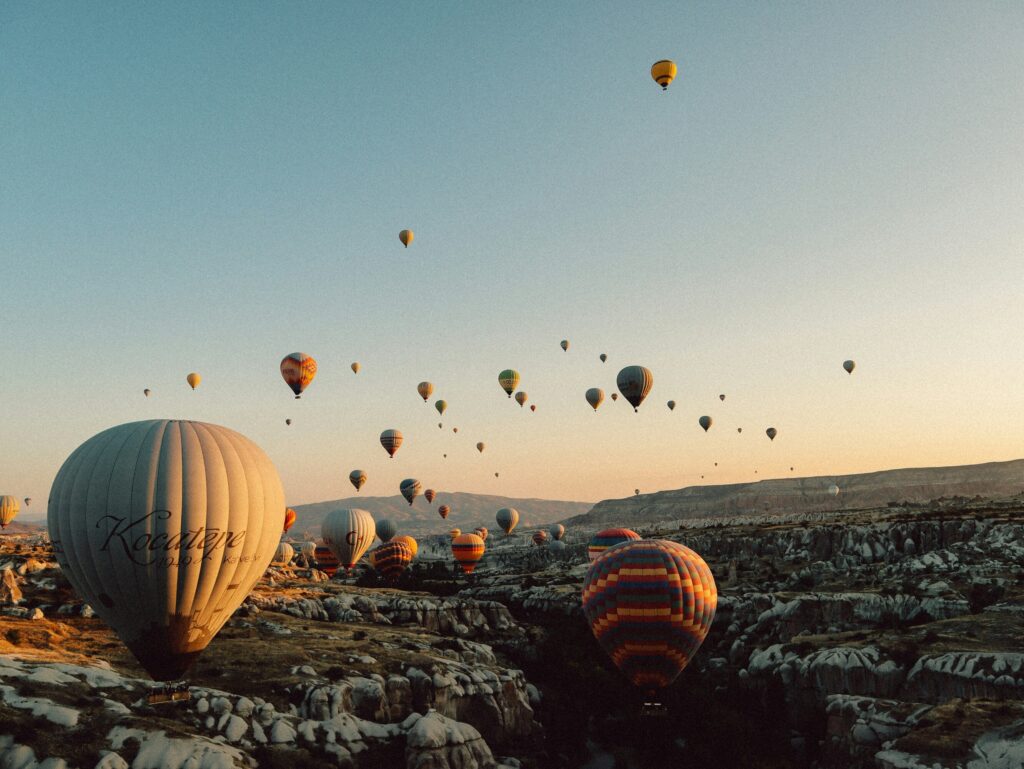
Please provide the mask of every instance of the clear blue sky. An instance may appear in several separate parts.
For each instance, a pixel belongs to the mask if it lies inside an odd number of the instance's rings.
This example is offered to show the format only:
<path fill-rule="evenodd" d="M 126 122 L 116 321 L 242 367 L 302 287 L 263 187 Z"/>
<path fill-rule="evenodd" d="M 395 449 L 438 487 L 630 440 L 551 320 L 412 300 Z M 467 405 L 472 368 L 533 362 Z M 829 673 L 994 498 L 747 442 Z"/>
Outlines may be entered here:
<path fill-rule="evenodd" d="M 150 417 L 196 418 L 231 426 L 259 442 L 278 465 L 291 504 L 347 495 L 349 469 L 366 469 L 369 494 L 396 493 L 399 479 L 412 475 L 439 489 L 591 500 L 696 483 L 820 473 L 1017 458 L 1023 451 L 1024 205 L 1024 4 L 1011 2 L 815 3 L 207 3 L 4 3 L 0 8 L 0 280 L 5 298 L 0 345 L 0 492 L 34 497 L 41 513 L 54 472 L 75 446 L 108 425 Z M 595 416 L 582 399 L 587 386 L 614 389 L 615 372 L 629 362 L 652 368 L 656 387 L 639 415 L 609 400 Z M 301 402 L 293 402 L 276 369 L 282 355 L 300 349 L 318 358 L 321 373 Z M 519 368 L 536 414 L 507 402 L 495 379 L 506 365 Z M 425 378 L 452 404 L 443 430 L 414 391 Z M 666 56 L 679 62 L 680 76 L 665 94 L 649 78 L 650 63 Z M 388 426 L 404 430 L 407 444 L 390 463 L 376 438 Z M 183 381 L 192 369 L 205 377 L 196 394 Z M 417 234 L 408 251 L 396 239 L 406 226 Z M 706 436 L 695 423 L 702 413 L 717 421 Z M 859 361 L 853 378 L 839 367 L 847 356 Z M 769 424 L 781 431 L 773 445 L 762 434 Z"/>

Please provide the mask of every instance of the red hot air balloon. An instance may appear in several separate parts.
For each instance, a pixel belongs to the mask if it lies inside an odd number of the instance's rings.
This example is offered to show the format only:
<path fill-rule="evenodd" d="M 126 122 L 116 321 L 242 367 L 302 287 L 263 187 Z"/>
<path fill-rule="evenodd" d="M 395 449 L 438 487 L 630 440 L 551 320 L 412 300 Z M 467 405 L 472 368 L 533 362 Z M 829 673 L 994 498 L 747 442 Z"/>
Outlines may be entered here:
<path fill-rule="evenodd" d="M 395 583 L 414 557 L 411 548 L 403 542 L 389 541 L 370 552 L 369 559 L 370 565 L 388 581 Z"/>
<path fill-rule="evenodd" d="M 440 505 L 438 509 L 438 513 L 442 519 L 446 519 L 449 514 L 451 509 L 449 505 Z"/>
<path fill-rule="evenodd" d="M 609 548 L 622 542 L 633 540 L 639 540 L 640 536 L 634 531 L 626 528 L 614 528 L 601 531 L 594 535 L 589 544 L 588 549 L 588 554 L 590 561 L 594 560 Z"/>
<path fill-rule="evenodd" d="M 466 575 L 472 574 L 485 551 L 485 542 L 479 535 L 470 533 L 456 535 L 452 541 L 453 555 Z"/>
<path fill-rule="evenodd" d="M 403 435 L 398 429 L 389 429 L 382 432 L 380 436 L 380 442 L 392 459 L 403 442 Z"/>
<path fill-rule="evenodd" d="M 324 545 L 317 545 L 315 550 L 314 557 L 316 564 L 316 568 L 325 573 L 330 577 L 335 576 L 340 564 L 338 558 L 328 546 Z"/>
<path fill-rule="evenodd" d="M 435 489 L 428 489 L 424 491 L 424 496 L 429 504 L 433 504 L 432 503 L 436 495 Z"/>
<path fill-rule="evenodd" d="M 538 530 L 533 534 L 532 539 L 535 545 L 540 546 L 544 545 L 549 539 L 549 533 L 545 530 Z"/>
<path fill-rule="evenodd" d="M 290 508 L 286 508 L 283 527 L 283 533 L 288 531 L 294 524 L 296 519 L 296 513 L 294 509 Z"/>
<path fill-rule="evenodd" d="M 710 629 L 717 605 L 717 589 L 710 569 L 699 555 L 681 544 L 664 540 L 643 540 L 620 544 L 608 550 L 590 565 L 583 586 L 583 610 L 599 643 L 620 670 L 635 686 L 651 692 L 670 685 L 693 658 Z"/>

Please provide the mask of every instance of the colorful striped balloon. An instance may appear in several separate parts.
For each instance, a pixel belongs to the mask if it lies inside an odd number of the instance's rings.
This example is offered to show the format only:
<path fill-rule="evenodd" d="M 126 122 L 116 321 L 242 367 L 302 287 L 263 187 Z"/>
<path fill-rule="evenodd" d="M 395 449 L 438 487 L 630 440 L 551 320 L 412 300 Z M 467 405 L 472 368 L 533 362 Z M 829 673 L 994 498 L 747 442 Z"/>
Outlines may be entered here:
<path fill-rule="evenodd" d="M 387 581 L 396 581 L 412 560 L 413 554 L 411 549 L 403 542 L 393 540 L 382 545 L 370 552 L 369 559 L 371 566 L 383 576 Z"/>
<path fill-rule="evenodd" d="M 485 551 L 485 543 L 479 535 L 471 533 L 457 535 L 452 542 L 452 552 L 466 575 L 472 574 Z"/>
<path fill-rule="evenodd" d="M 448 516 L 451 510 L 450 506 L 445 504 L 446 505 L 439 505 L 438 512 L 442 519 L 446 519 Z"/>
<path fill-rule="evenodd" d="M 450 530 L 449 534 L 452 539 L 453 539 L 461 535 L 461 529 L 457 528 L 454 528 Z"/>
<path fill-rule="evenodd" d="M 395 542 L 399 542 L 405 544 L 410 550 L 414 559 L 418 553 L 418 542 L 412 537 L 408 535 L 400 535 L 395 537 L 390 541 Z"/>
<path fill-rule="evenodd" d="M 599 643 L 626 677 L 637 687 L 652 690 L 670 685 L 694 656 L 710 629 L 717 605 L 717 590 L 710 569 L 699 555 L 681 544 L 664 540 L 642 540 L 623 543 L 611 548 L 591 564 L 584 581 L 582 600 L 584 612 Z"/>
<path fill-rule="evenodd" d="M 543 545 L 547 542 L 549 538 L 549 533 L 545 530 L 538 530 L 533 534 L 532 539 L 535 545 Z"/>
<path fill-rule="evenodd" d="M 498 376 L 498 380 L 500 385 L 510 398 L 520 382 L 520 376 L 518 372 L 512 369 L 507 369 L 500 372 Z"/>
<path fill-rule="evenodd" d="M 286 383 L 294 393 L 296 400 L 300 398 L 302 393 L 314 379 L 317 372 L 317 364 L 314 358 L 305 353 L 297 352 L 285 356 L 282 360 L 280 366 L 281 373 Z"/>
<path fill-rule="evenodd" d="M 5 528 L 17 515 L 20 509 L 20 504 L 17 498 L 11 495 L 0 496 L 0 528 Z"/>
<path fill-rule="evenodd" d="M 337 557 L 327 545 L 318 545 L 315 550 L 314 558 L 316 562 L 316 568 L 331 577 L 335 575 L 339 567 L 339 561 Z"/>
<path fill-rule="evenodd" d="M 588 549 L 589 560 L 593 561 L 606 550 L 611 547 L 622 542 L 633 540 L 639 540 L 640 536 L 635 532 L 629 529 L 623 528 L 614 528 L 601 531 L 594 535 L 589 544 Z"/>
<path fill-rule="evenodd" d="M 413 505 L 415 498 L 422 492 L 422 485 L 419 480 L 410 478 L 411 479 L 404 479 L 400 484 L 400 491 L 402 495 L 410 505 Z"/>
<path fill-rule="evenodd" d="M 636 412 L 639 406 L 649 393 L 653 385 L 653 373 L 643 366 L 633 365 L 624 368 L 617 374 L 617 386 L 619 391 L 633 407 Z"/>
<path fill-rule="evenodd" d="M 489 535 L 489 531 L 487 527 L 481 526 L 474 529 L 474 533 L 481 537 L 482 540 L 486 541 Z"/>
<path fill-rule="evenodd" d="M 380 436 L 380 442 L 392 459 L 403 442 L 403 435 L 398 429 L 389 429 L 382 432 Z"/>
<path fill-rule="evenodd" d="M 433 489 L 426 489 L 424 492 L 424 496 L 429 504 L 433 504 L 432 503 L 436 495 L 436 491 Z"/>

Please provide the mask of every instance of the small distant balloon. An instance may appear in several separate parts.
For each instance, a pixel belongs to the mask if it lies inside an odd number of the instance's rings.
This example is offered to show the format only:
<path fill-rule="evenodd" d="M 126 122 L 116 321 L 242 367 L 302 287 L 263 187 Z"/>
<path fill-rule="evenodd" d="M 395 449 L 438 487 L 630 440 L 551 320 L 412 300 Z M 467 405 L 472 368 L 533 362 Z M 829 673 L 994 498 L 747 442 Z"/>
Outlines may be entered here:
<path fill-rule="evenodd" d="M 189 385 L 194 392 L 197 388 L 201 382 L 201 377 L 198 373 L 192 372 L 187 375 L 186 380 Z"/>
<path fill-rule="evenodd" d="M 665 60 L 660 60 L 654 63 L 651 68 L 651 75 L 657 84 L 661 86 L 664 92 L 676 76 L 678 71 L 677 65 L 671 60 Z"/>
<path fill-rule="evenodd" d="M 536 404 L 532 404 L 529 409 L 533 412 L 535 412 L 537 408 Z"/>
<path fill-rule="evenodd" d="M 151 396 L 151 390 L 147 388 L 143 392 L 145 397 L 147 397 L 147 398 Z"/>
<path fill-rule="evenodd" d="M 449 505 L 445 504 L 439 506 L 438 511 L 439 514 L 442 519 L 446 519 L 450 513 L 451 509 Z"/>
<path fill-rule="evenodd" d="M 831 496 L 837 496 L 840 494 L 840 490 L 839 485 L 833 484 L 829 487 L 828 491 Z"/>
<path fill-rule="evenodd" d="M 399 234 L 399 238 L 402 243 L 406 248 L 413 242 L 414 238 L 414 234 L 412 230 L 404 229 Z"/>
<path fill-rule="evenodd" d="M 603 364 L 607 359 L 607 356 L 604 352 L 599 355 L 599 358 Z"/>
<path fill-rule="evenodd" d="M 706 433 L 712 425 L 713 421 L 710 416 L 701 416 L 699 419 L 699 424 L 703 429 Z"/>
<path fill-rule="evenodd" d="M 563 340 L 559 343 L 564 352 L 565 350 L 566 352 L 569 348 L 570 344 L 568 340 Z"/>
<path fill-rule="evenodd" d="M 447 402 L 442 399 L 435 402 L 435 409 L 438 411 L 439 415 L 443 415 L 446 410 L 448 406 Z"/>
<path fill-rule="evenodd" d="M 737 430 L 738 433 L 742 433 L 742 427 L 738 427 Z"/>
<path fill-rule="evenodd" d="M 514 397 L 517 403 L 522 407 L 523 407 L 528 399 L 528 394 L 524 391 L 517 391 Z"/>
<path fill-rule="evenodd" d="M 364 471 L 357 469 L 350 472 L 349 477 L 350 481 L 358 492 L 366 482 L 368 477 Z"/>
<path fill-rule="evenodd" d="M 389 519 L 383 518 L 376 522 L 375 528 L 375 532 L 377 536 L 382 542 L 386 542 L 392 539 L 397 533 L 397 527 L 395 523 Z"/>
<path fill-rule="evenodd" d="M 496 514 L 496 521 L 498 525 L 507 535 L 511 533 L 518 523 L 520 517 L 518 511 L 514 508 L 507 507 L 499 509 Z"/>
<path fill-rule="evenodd" d="M 777 430 L 773 427 L 769 427 L 766 431 L 766 435 L 773 441 L 777 434 Z"/>
<path fill-rule="evenodd" d="M 400 485 L 400 491 L 402 495 L 411 507 L 416 497 L 422 492 L 422 485 L 419 480 L 410 478 L 402 481 Z"/>
<path fill-rule="evenodd" d="M 280 363 L 280 371 L 285 382 L 293 392 L 296 399 L 300 398 L 302 393 L 315 378 L 317 371 L 317 364 L 314 358 L 306 353 L 297 352 L 286 355 Z"/>
<path fill-rule="evenodd" d="M 437 492 L 433 489 L 426 489 L 424 492 L 424 496 L 430 505 L 434 500 Z"/>
<path fill-rule="evenodd" d="M 726 397 L 726 395 L 724 394 L 720 394 L 719 397 L 721 401 L 724 401 Z"/>
<path fill-rule="evenodd" d="M 453 427 L 453 433 L 456 434 L 458 433 L 458 429 L 457 427 Z"/>
<path fill-rule="evenodd" d="M 549 532 L 551 536 L 555 540 L 561 540 L 565 533 L 565 529 L 564 525 L 560 524 L 555 524 L 550 527 Z"/>
<path fill-rule="evenodd" d="M 635 495 L 639 495 L 640 493 L 640 489 L 638 488 L 637 487 L 634 491 Z"/>
<path fill-rule="evenodd" d="M 851 360 L 847 360 L 843 362 L 843 368 L 848 374 L 852 374 L 853 371 L 856 365 L 855 361 Z"/>
<path fill-rule="evenodd" d="M 520 376 L 518 372 L 512 369 L 507 369 L 500 372 L 498 376 L 498 380 L 501 387 L 510 398 L 518 386 L 520 380 Z"/>
<path fill-rule="evenodd" d="M 585 399 L 595 412 L 604 400 L 604 391 L 599 388 L 589 388 L 585 394 Z M 613 393 L 613 400 L 615 397 Z"/>
<path fill-rule="evenodd" d="M 396 429 L 389 429 L 382 432 L 380 436 L 380 442 L 392 459 L 403 442 L 403 436 L 401 432 Z"/>
<path fill-rule="evenodd" d="M 294 524 L 296 520 L 296 511 L 291 508 L 286 508 L 282 533 L 286 533 Z"/>
<path fill-rule="evenodd" d="M 452 544 L 453 555 L 466 575 L 472 574 L 485 551 L 485 542 L 478 534 L 466 533 L 454 537 Z"/>
<path fill-rule="evenodd" d="M 351 370 L 356 374 L 360 371 L 361 365 L 359 362 L 353 362 L 350 366 Z"/>
<path fill-rule="evenodd" d="M 23 499 L 26 506 L 26 507 L 31 505 L 32 499 L 33 498 L 27 497 Z"/>
<path fill-rule="evenodd" d="M 482 453 L 486 447 L 485 443 L 479 441 L 476 445 L 478 452 Z"/>
<path fill-rule="evenodd" d="M 670 411 L 674 410 L 676 403 L 674 400 L 669 400 L 667 403 L 667 407 L 668 407 Z"/>
<path fill-rule="evenodd" d="M 428 381 L 422 381 L 417 386 L 417 391 L 425 403 L 426 403 L 434 390 L 434 385 Z"/>
<path fill-rule="evenodd" d="M 286 418 L 285 422 L 287 426 L 290 426 L 292 424 L 292 420 L 290 418 Z"/>
<path fill-rule="evenodd" d="M 618 399 L 618 393 L 612 393 L 611 396 L 612 401 L 617 401 Z"/>

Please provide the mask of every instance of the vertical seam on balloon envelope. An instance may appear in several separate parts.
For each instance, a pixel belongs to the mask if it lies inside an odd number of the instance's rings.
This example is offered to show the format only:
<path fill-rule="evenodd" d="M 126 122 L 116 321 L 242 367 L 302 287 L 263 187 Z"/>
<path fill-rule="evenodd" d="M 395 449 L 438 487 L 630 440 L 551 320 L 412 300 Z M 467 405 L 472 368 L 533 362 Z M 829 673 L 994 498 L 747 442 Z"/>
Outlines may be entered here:
<path fill-rule="evenodd" d="M 140 451 L 133 474 L 133 481 L 130 504 L 133 509 L 141 509 L 151 512 L 155 511 L 155 500 L 164 439 L 169 424 L 169 420 L 153 420 L 141 446 L 149 451 Z M 134 570 L 133 578 L 135 582 L 136 595 L 144 609 L 152 614 L 161 603 L 159 580 L 160 567 L 157 559 L 146 566 L 140 584 L 138 571 Z M 141 462 L 145 462 L 146 475 L 140 488 L 147 498 L 137 506 L 135 502 L 136 493 L 139 489 L 134 482 Z M 161 522 L 149 517 L 146 522 L 146 532 L 151 539 L 156 533 L 155 529 Z M 170 537 L 165 521 L 163 529 Z"/>

